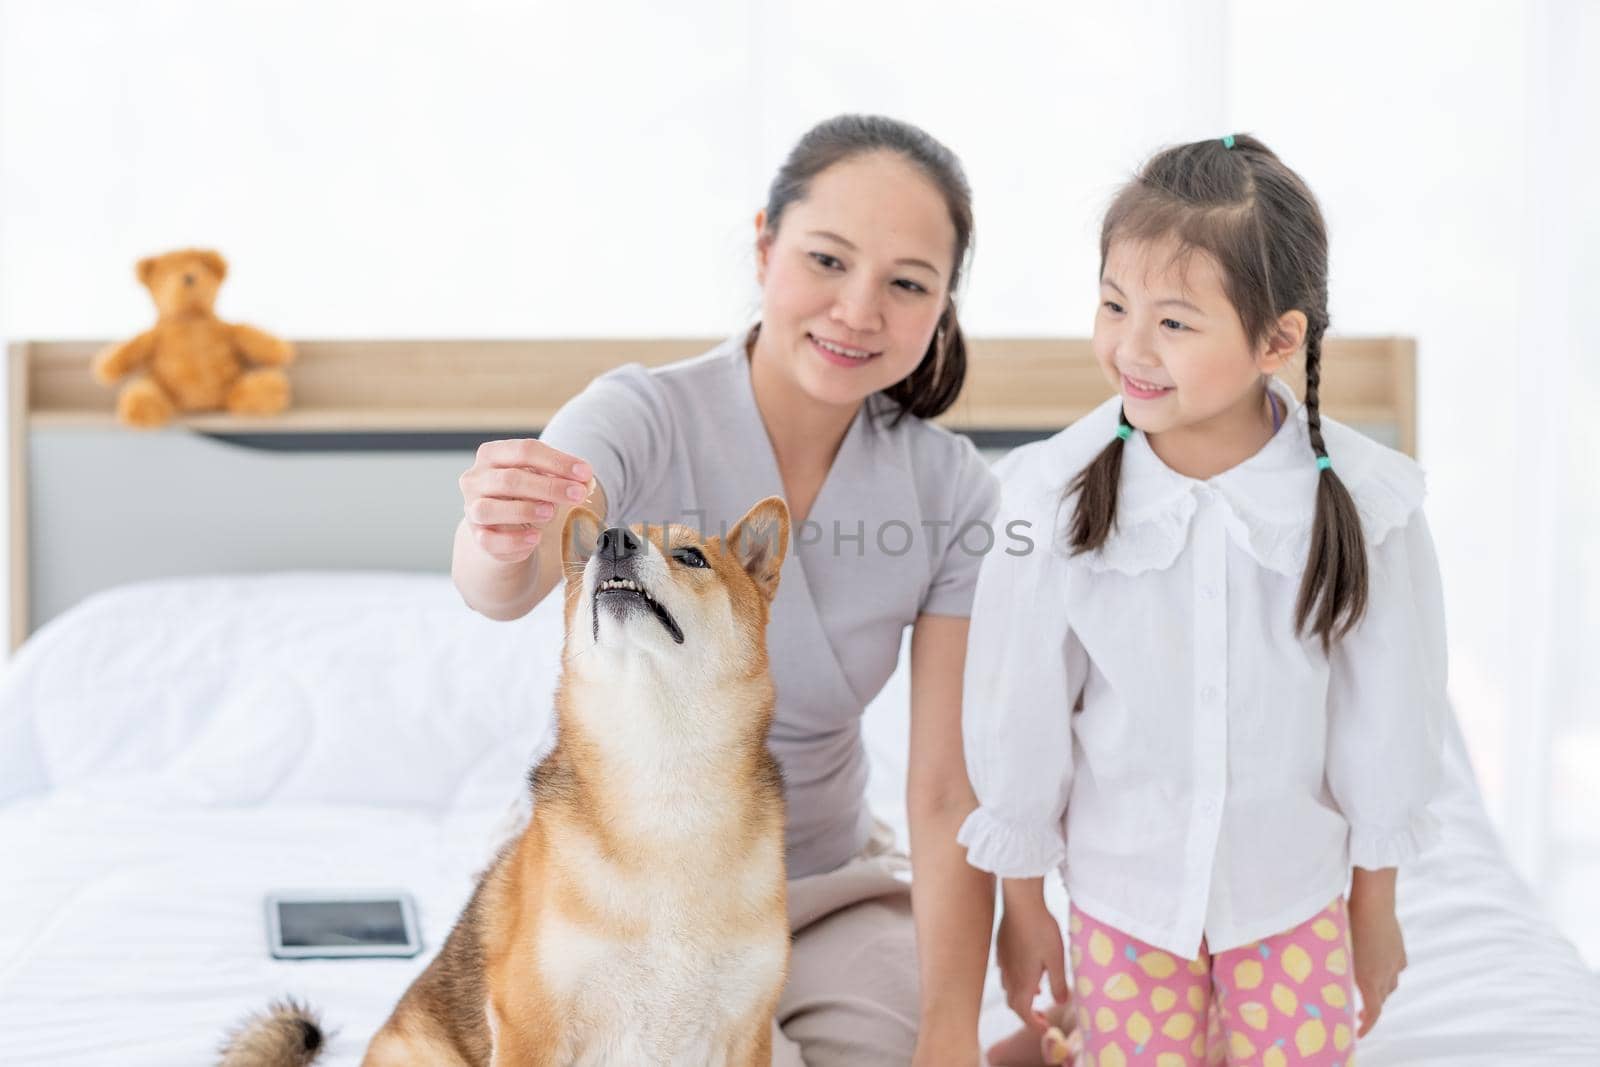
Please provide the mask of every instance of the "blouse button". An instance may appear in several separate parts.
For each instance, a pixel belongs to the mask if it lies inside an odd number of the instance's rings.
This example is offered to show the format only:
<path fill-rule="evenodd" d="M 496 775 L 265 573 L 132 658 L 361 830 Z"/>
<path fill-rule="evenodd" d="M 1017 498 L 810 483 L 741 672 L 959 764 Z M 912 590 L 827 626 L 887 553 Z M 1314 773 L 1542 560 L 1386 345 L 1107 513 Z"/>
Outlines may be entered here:
<path fill-rule="evenodd" d="M 1202 593 L 1205 599 L 1209 600 L 1214 599 L 1217 595 L 1217 590 L 1215 586 L 1209 584 L 1202 587 Z"/>
<path fill-rule="evenodd" d="M 1217 689 L 1213 686 L 1208 685 L 1201 689 L 1200 695 L 1204 701 L 1211 702 L 1217 697 Z"/>

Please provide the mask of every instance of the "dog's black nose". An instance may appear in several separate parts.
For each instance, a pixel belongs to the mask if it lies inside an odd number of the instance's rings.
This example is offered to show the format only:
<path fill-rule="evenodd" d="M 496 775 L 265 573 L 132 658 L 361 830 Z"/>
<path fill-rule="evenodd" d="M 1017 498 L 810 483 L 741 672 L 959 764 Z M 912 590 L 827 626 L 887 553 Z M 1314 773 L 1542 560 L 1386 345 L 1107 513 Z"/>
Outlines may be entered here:
<path fill-rule="evenodd" d="M 193 274 L 184 274 L 184 283 L 188 286 L 192 286 L 196 280 Z"/>
<path fill-rule="evenodd" d="M 598 553 L 601 558 L 610 561 L 618 561 L 630 558 L 641 554 L 643 550 L 643 541 L 626 528 L 614 527 L 604 531 L 599 539 Z"/>

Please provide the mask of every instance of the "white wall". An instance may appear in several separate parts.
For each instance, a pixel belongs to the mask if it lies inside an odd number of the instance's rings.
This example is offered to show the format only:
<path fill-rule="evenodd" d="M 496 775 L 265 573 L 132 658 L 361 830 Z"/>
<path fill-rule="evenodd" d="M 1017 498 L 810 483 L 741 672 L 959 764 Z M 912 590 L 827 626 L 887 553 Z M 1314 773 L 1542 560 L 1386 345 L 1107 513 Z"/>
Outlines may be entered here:
<path fill-rule="evenodd" d="M 800 132 L 838 110 L 881 110 L 920 122 L 964 155 L 980 208 L 979 259 L 964 311 L 985 332 L 1086 331 L 1092 309 L 1095 215 L 1114 187 L 1154 144 L 1214 132 L 1222 118 L 1222 77 L 1190 49 L 1194 34 L 1221 37 L 1220 5 L 1154 4 L 1135 17 L 1043 4 L 1000 5 L 984 16 L 929 16 L 925 3 L 696 4 L 692 20 L 639 1 L 574 11 L 564 5 L 489 3 L 423 5 L 399 18 L 384 4 L 119 3 L 115 0 L 7 0 L 0 48 L 6 281 L 0 292 L 0 319 L 13 336 L 121 335 L 150 317 L 146 294 L 129 280 L 134 259 L 190 240 L 220 247 L 235 265 L 220 309 L 296 336 L 599 336 L 716 333 L 743 321 L 756 296 L 750 278 L 751 223 L 776 165 Z M 1107 86 L 1136 83 L 1114 113 L 1097 104 Z"/>
<path fill-rule="evenodd" d="M 219 247 L 234 263 L 219 311 L 297 337 L 690 335 L 732 331 L 754 308 L 749 229 L 773 169 L 797 134 L 838 110 L 881 110 L 919 122 L 962 154 L 977 194 L 978 248 L 962 320 L 976 334 L 1086 333 L 1093 312 L 1096 216 L 1115 186 L 1158 144 L 1246 129 L 1267 139 L 1319 192 L 1333 230 L 1332 307 L 1336 330 L 1419 338 L 1421 443 L 1450 612 L 1453 688 L 1488 793 L 1522 864 L 1600 964 L 1600 925 L 1583 926 L 1578 898 L 1600 893 L 1600 807 L 1584 787 L 1600 769 L 1600 716 L 1592 651 L 1600 618 L 1600 439 L 1586 418 L 1600 391 L 1594 335 L 1578 317 L 1600 291 L 1600 226 L 1584 176 L 1600 173 L 1600 81 L 1579 60 L 1600 53 L 1600 13 L 1582 0 L 1346 4 L 1155 0 L 1141 4 L 703 3 L 684 5 L 247 3 L 14 0 L 0 3 L 0 334 L 13 338 L 125 336 L 145 327 L 152 313 L 130 270 L 138 256 L 191 242 Z"/>

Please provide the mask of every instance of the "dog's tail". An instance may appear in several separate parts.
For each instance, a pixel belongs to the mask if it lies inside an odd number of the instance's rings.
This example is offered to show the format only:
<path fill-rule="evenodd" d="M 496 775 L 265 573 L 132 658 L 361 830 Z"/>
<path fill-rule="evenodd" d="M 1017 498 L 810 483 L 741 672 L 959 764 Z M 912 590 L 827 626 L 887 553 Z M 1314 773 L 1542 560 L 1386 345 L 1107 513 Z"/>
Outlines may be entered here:
<path fill-rule="evenodd" d="M 308 1067 L 325 1045 L 325 1037 L 318 1018 L 307 1006 L 291 998 L 270 1003 L 266 1010 L 250 1016 L 228 1036 L 222 1050 L 219 1067 Z"/>

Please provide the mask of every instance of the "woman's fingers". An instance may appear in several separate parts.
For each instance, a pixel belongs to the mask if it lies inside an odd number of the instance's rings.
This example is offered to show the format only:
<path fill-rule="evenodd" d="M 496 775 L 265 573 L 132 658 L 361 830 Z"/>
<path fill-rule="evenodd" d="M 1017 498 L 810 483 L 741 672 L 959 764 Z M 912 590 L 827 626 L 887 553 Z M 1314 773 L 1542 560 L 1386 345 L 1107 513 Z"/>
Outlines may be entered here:
<path fill-rule="evenodd" d="M 523 468 L 584 483 L 593 477 L 593 471 L 581 459 L 559 451 L 535 439 L 512 439 L 487 442 L 479 446 L 475 467 Z"/>
<path fill-rule="evenodd" d="M 577 503 L 587 498 L 590 492 L 588 483 L 532 471 L 522 468 L 474 467 L 461 477 L 462 496 L 469 501 L 480 498 L 495 498 L 515 500 L 542 501 L 567 505 Z"/>
<path fill-rule="evenodd" d="M 515 439 L 486 442 L 479 447 L 473 464 L 460 480 L 464 497 L 493 496 L 517 499 L 537 499 L 566 503 L 580 502 L 588 496 L 593 471 L 587 463 L 533 439 Z"/>
<path fill-rule="evenodd" d="M 465 507 L 467 518 L 477 526 L 524 526 L 543 525 L 554 516 L 556 509 L 554 503 L 492 497 L 480 497 L 468 501 Z"/>
<path fill-rule="evenodd" d="M 499 527 L 474 526 L 472 532 L 475 540 L 483 551 L 492 558 L 504 563 L 520 563 L 533 554 L 542 536 L 539 530 L 521 526 Z"/>

